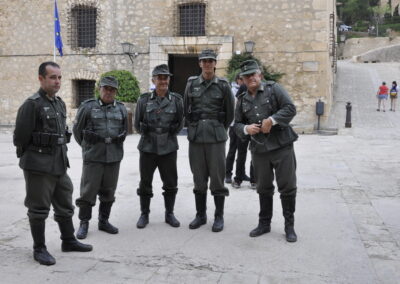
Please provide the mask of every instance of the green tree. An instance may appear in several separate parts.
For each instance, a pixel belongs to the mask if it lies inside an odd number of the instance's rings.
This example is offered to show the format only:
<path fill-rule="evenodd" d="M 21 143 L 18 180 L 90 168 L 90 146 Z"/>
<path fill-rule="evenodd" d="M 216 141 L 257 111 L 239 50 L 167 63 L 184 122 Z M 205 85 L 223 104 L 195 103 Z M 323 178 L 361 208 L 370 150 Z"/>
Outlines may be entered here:
<path fill-rule="evenodd" d="M 376 1 L 360 0 L 342 0 L 341 2 L 342 4 L 339 9 L 341 9 L 339 13 L 340 16 L 341 14 L 341 20 L 348 25 L 352 25 L 359 21 L 369 21 L 371 13 L 370 14 L 370 9 L 369 9 L 371 5 L 375 4 Z"/>
<path fill-rule="evenodd" d="M 385 14 L 391 13 L 391 9 L 389 5 L 387 3 L 386 5 L 380 6 L 376 6 L 371 8 L 372 14 L 373 14 L 373 18 L 376 24 L 376 34 L 378 37 L 379 33 L 379 24 L 382 24 L 384 21 Z"/>
<path fill-rule="evenodd" d="M 264 79 L 267 80 L 279 81 L 279 79 L 285 74 L 283 73 L 275 72 L 268 66 L 263 65 L 259 59 L 248 53 L 243 53 L 245 54 L 234 54 L 231 58 L 228 63 L 227 72 L 227 76 L 228 80 L 232 82 L 235 78 L 238 73 L 240 73 L 240 66 L 244 61 L 249 60 L 251 59 L 256 61 L 262 68 Z"/>
<path fill-rule="evenodd" d="M 111 76 L 115 77 L 118 81 L 119 85 L 118 91 L 116 99 L 123 102 L 129 102 L 133 103 L 137 101 L 137 100 L 140 95 L 140 90 L 138 81 L 135 76 L 133 76 L 131 72 L 124 70 L 114 70 L 102 74 L 99 81 L 96 83 L 95 92 L 96 97 L 100 96 L 99 95 L 99 83 L 102 78 L 106 76 Z"/>

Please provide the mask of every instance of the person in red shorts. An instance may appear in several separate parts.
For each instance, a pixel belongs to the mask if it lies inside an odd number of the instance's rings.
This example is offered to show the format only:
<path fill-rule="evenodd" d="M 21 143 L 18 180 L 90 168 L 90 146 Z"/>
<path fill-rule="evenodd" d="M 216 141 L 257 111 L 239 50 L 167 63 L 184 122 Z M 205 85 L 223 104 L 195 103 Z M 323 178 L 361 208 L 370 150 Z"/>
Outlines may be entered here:
<path fill-rule="evenodd" d="M 384 113 L 385 111 L 385 100 L 389 99 L 388 98 L 388 91 L 389 91 L 388 87 L 387 87 L 385 82 L 382 82 L 382 84 L 379 88 L 377 94 L 378 102 L 378 106 L 377 111 L 380 111 L 381 105 L 382 103 L 382 109 Z"/>

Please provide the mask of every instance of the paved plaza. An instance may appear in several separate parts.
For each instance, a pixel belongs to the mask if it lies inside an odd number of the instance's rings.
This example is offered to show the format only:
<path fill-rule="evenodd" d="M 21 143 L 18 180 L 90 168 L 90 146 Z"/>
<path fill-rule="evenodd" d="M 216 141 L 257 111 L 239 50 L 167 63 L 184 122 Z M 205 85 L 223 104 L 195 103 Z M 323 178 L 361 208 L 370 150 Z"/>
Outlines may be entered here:
<path fill-rule="evenodd" d="M 377 112 L 375 93 L 381 81 L 400 81 L 400 64 L 358 64 L 339 61 L 335 96 L 335 104 L 329 126 L 339 128 L 339 135 L 301 135 L 295 145 L 298 165 L 298 193 L 295 228 L 298 235 L 298 243 L 287 243 L 284 237 L 283 221 L 279 196 L 275 194 L 272 232 L 252 239 L 247 235 L 257 224 L 259 206 L 257 193 L 245 182 L 239 190 L 230 187 L 230 196 L 226 199 L 225 218 L 225 229 L 218 234 L 211 231 L 214 207 L 212 198 L 208 198 L 208 223 L 197 230 L 189 230 L 188 226 L 195 214 L 192 177 L 188 159 L 188 143 L 185 136 L 179 136 L 180 149 L 178 153 L 179 185 L 175 214 L 181 222 L 181 228 L 172 228 L 164 222 L 164 208 L 159 174 L 155 174 L 154 189 L 155 195 L 151 202 L 150 224 L 140 231 L 135 225 L 140 214 L 139 201 L 136 191 L 139 180 L 137 143 L 139 135 L 130 135 L 125 142 L 125 157 L 122 163 L 116 201 L 110 221 L 121 230 L 118 235 L 110 235 L 97 230 L 97 212 L 90 225 L 87 241 L 95 247 L 90 253 L 61 253 L 58 227 L 51 216 L 47 221 L 46 235 L 48 249 L 57 260 L 57 264 L 49 267 L 39 265 L 32 257 L 32 241 L 23 200 L 25 194 L 23 174 L 19 168 L 11 133 L 0 133 L 0 283 L 238 283 L 400 283 L 400 112 Z M 78 197 L 82 162 L 80 148 L 73 142 L 69 145 L 70 175 L 75 187 L 74 198 Z M 345 105 L 348 100 L 352 102 L 353 128 L 344 130 Z M 76 228 L 79 222 L 75 214 L 74 221 Z"/>

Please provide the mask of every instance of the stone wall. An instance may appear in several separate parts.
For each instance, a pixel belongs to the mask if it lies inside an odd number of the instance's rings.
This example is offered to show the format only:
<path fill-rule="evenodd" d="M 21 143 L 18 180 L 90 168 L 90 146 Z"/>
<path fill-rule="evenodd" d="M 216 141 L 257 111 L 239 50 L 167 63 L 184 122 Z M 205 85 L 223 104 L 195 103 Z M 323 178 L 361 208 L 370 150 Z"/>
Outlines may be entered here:
<path fill-rule="evenodd" d="M 64 57 L 57 56 L 57 62 L 62 66 L 63 82 L 60 94 L 66 101 L 71 121 L 75 114 L 72 91 L 72 79 L 97 79 L 101 73 L 116 69 L 123 69 L 132 71 L 139 81 L 142 92 L 149 88 L 151 68 L 158 64 L 167 62 L 169 53 L 198 53 L 203 47 L 211 47 L 219 52 L 217 71 L 219 75 L 224 75 L 227 62 L 233 52 L 244 50 L 243 42 L 250 40 L 256 42 L 254 55 L 274 70 L 285 74 L 281 81 L 292 96 L 298 109 L 298 115 L 293 123 L 305 126 L 314 126 L 316 122 L 315 111 L 315 101 L 321 97 L 326 103 L 326 112 L 322 124 L 328 114 L 332 100 L 333 73 L 331 68 L 332 60 L 330 53 L 330 14 L 334 13 L 335 0 L 228 0 L 224 1 L 212 0 L 199 0 L 206 4 L 206 37 L 178 37 L 176 32 L 177 28 L 177 4 L 194 1 L 172 0 L 148 0 L 144 1 L 126 0 L 103 1 L 95 0 L 58 0 L 58 4 L 64 47 Z M 0 82 L 3 87 L 0 91 L 0 125 L 10 125 L 14 123 L 17 108 L 25 98 L 38 89 L 37 72 L 38 65 L 43 61 L 53 59 L 53 1 L 33 0 L 29 1 L 17 0 L 10 4 L 4 1 L 0 1 Z M 95 48 L 83 48 L 71 49 L 69 40 L 71 9 L 75 5 L 89 5 L 98 9 L 97 32 L 97 44 Z M 132 64 L 128 57 L 122 53 L 121 42 L 132 42 L 138 55 Z"/>
<path fill-rule="evenodd" d="M 396 44 L 398 45 L 394 45 L 376 49 L 372 50 L 360 55 L 356 56 L 352 58 L 354 62 L 399 62 L 400 60 L 400 44 Z"/>
<path fill-rule="evenodd" d="M 343 49 L 343 58 L 352 58 L 353 56 L 357 56 L 365 53 L 372 50 L 389 46 L 400 44 L 400 37 L 393 38 L 385 37 L 375 37 L 371 38 L 353 38 L 346 40 Z"/>

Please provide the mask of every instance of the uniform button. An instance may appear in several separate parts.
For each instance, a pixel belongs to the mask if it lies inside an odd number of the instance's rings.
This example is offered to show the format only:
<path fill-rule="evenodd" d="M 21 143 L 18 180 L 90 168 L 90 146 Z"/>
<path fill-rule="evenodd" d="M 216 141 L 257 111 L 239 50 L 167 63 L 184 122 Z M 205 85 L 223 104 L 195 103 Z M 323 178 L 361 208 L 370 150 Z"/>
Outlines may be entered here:
<path fill-rule="evenodd" d="M 255 106 L 255 109 L 257 109 L 257 106 Z"/>
<path fill-rule="evenodd" d="M 259 116 L 258 112 L 256 115 Z"/>
<path fill-rule="evenodd" d="M 39 149 L 40 154 L 42 151 L 42 149 Z"/>
<path fill-rule="evenodd" d="M 56 114 L 59 115 L 59 113 Z"/>
<path fill-rule="evenodd" d="M 204 122 L 205 122 L 205 119 L 201 120 Z"/>
<path fill-rule="evenodd" d="M 49 116 L 47 116 L 47 119 L 49 119 Z"/>

